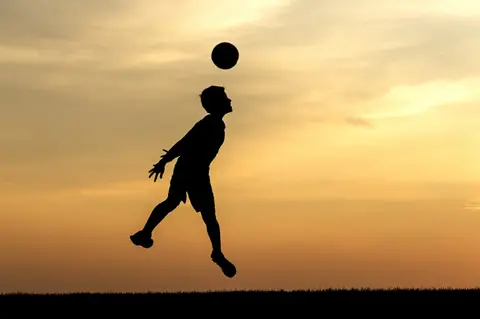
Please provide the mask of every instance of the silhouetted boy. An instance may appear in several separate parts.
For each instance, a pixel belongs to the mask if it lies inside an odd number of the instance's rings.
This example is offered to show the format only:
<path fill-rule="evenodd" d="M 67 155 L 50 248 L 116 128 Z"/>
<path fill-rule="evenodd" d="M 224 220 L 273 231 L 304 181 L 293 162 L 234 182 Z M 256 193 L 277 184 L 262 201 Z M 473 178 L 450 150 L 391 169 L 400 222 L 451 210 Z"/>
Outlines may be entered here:
<path fill-rule="evenodd" d="M 161 221 L 182 202 L 186 203 L 187 192 L 191 203 L 196 212 L 200 212 L 207 229 L 213 250 L 211 254 L 212 261 L 219 265 L 225 275 L 231 278 L 237 273 L 234 265 L 226 259 L 221 250 L 220 228 L 216 217 L 214 197 L 209 175 L 210 164 L 216 156 L 225 139 L 225 126 L 223 119 L 225 114 L 232 112 L 231 101 L 226 94 L 223 87 L 211 86 L 203 90 L 200 96 L 202 105 L 209 114 L 195 124 L 193 128 L 178 142 L 168 151 L 164 150 L 166 154 L 162 155 L 160 160 L 149 172 L 149 177 L 155 174 L 154 183 L 158 175 L 162 178 L 167 163 L 179 157 L 174 168 L 167 199 L 156 206 L 153 210 L 143 229 L 130 237 L 131 241 L 136 245 L 149 248 L 153 245 L 152 232 Z"/>

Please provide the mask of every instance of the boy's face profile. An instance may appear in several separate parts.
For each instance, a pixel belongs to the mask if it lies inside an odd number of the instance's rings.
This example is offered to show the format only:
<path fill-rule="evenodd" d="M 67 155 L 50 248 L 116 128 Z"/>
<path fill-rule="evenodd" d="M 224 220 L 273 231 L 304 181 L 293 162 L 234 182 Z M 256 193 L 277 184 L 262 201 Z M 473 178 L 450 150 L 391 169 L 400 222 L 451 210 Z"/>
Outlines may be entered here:
<path fill-rule="evenodd" d="M 220 108 L 222 112 L 226 114 L 232 112 L 233 110 L 232 106 L 231 105 L 231 100 L 224 91 L 219 97 L 219 107 L 221 104 L 221 107 Z"/>
<path fill-rule="evenodd" d="M 231 100 L 224 91 L 216 95 L 214 100 L 215 106 L 214 108 L 215 112 L 213 113 L 221 114 L 225 114 L 229 113 L 233 111 L 233 109 L 231 105 Z"/>

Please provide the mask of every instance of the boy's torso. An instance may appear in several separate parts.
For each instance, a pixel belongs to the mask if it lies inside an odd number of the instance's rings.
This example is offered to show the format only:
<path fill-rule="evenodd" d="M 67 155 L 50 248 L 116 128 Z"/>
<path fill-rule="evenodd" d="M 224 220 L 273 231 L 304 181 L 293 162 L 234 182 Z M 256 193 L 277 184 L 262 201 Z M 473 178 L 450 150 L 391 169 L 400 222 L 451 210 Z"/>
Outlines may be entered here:
<path fill-rule="evenodd" d="M 211 163 L 216 156 L 225 139 L 225 123 L 220 119 L 216 119 L 209 115 L 208 115 L 199 121 L 199 129 L 194 133 L 196 133 L 192 142 L 186 149 L 183 154 L 179 157 L 175 166 L 175 170 L 201 172 L 208 172 Z"/>

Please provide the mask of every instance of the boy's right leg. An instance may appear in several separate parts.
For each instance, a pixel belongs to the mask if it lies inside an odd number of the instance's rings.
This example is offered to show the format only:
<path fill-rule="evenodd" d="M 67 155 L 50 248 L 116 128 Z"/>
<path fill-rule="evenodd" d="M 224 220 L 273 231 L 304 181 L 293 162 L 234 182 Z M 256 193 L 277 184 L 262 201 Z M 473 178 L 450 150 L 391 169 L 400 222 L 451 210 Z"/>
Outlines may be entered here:
<path fill-rule="evenodd" d="M 186 202 L 186 198 L 185 179 L 184 174 L 175 170 L 170 182 L 170 186 L 167 199 L 159 204 L 154 208 L 143 229 L 139 231 L 130 237 L 131 241 L 137 246 L 141 246 L 145 248 L 149 248 L 153 245 L 152 232 L 162 220 L 182 202 Z"/>
<path fill-rule="evenodd" d="M 162 220 L 179 205 L 181 200 L 170 195 L 166 200 L 158 204 L 153 210 L 144 227 L 142 231 L 150 236 L 151 236 L 153 231 Z"/>
<path fill-rule="evenodd" d="M 152 232 L 163 219 L 180 204 L 181 200 L 180 197 L 170 194 L 166 200 L 160 203 L 154 208 L 143 229 L 139 231 L 130 237 L 131 240 L 135 245 L 144 247 L 145 248 L 149 248 L 153 246 Z"/>

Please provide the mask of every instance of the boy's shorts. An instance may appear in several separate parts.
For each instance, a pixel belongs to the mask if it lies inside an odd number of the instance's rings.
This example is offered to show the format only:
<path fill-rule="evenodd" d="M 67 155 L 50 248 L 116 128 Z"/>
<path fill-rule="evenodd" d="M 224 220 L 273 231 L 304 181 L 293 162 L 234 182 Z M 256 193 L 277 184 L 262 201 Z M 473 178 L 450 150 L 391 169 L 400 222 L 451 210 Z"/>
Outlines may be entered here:
<path fill-rule="evenodd" d="M 215 206 L 214 201 L 214 196 L 208 172 L 189 172 L 176 169 L 173 173 L 170 183 L 169 194 L 168 192 L 169 197 L 180 198 L 182 202 L 186 203 L 187 194 L 192 206 L 196 212 L 202 212 L 208 210 L 214 210 Z"/>

